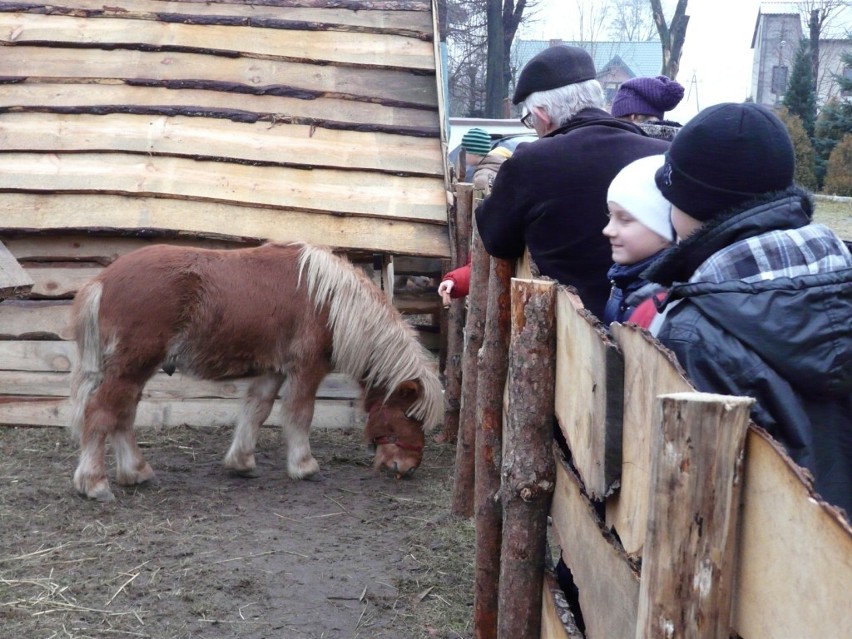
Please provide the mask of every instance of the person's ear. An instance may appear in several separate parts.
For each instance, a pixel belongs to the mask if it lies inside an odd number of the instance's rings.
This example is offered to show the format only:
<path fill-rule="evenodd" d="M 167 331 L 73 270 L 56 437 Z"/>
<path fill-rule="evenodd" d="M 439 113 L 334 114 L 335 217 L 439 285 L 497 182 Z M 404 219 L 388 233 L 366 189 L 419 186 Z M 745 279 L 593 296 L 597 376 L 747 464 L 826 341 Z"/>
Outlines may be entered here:
<path fill-rule="evenodd" d="M 550 132 L 552 124 L 552 120 L 547 112 L 543 107 L 537 106 L 533 106 L 531 109 L 538 121 L 542 126 L 546 132 Z"/>

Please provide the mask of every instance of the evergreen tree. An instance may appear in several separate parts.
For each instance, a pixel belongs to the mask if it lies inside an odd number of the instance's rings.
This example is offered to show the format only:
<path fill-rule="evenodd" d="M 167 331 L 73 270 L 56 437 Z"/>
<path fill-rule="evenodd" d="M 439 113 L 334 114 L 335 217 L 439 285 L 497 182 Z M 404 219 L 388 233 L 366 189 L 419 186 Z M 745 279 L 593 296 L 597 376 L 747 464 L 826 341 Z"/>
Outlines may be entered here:
<path fill-rule="evenodd" d="M 802 38 L 794 60 L 788 85 L 782 104 L 793 114 L 798 116 L 809 137 L 813 137 L 816 117 L 816 96 L 813 86 L 813 72 L 811 63 L 809 41 Z"/>
<path fill-rule="evenodd" d="M 801 186 L 812 191 L 817 189 L 817 180 L 815 174 L 815 152 L 811 140 L 807 134 L 799 116 L 792 113 L 785 107 L 781 107 L 778 112 L 779 117 L 785 125 L 793 143 L 794 148 L 796 165 L 794 177 L 794 181 Z"/>
<path fill-rule="evenodd" d="M 834 99 L 825 106 L 822 110 L 816 124 L 814 144 L 816 154 L 815 171 L 818 182 L 822 186 L 826 174 L 828 158 L 836 145 L 846 133 L 852 132 L 852 105 L 838 99 Z"/>
<path fill-rule="evenodd" d="M 816 153 L 816 159 L 815 170 L 818 183 L 822 184 L 826 175 L 828 160 L 832 151 L 845 134 L 852 132 L 852 102 L 836 97 L 823 108 L 816 123 L 814 145 Z M 852 93 L 852 80 L 839 75 L 835 76 L 842 93 Z M 845 53 L 842 57 L 845 66 L 852 66 L 852 53 Z"/>

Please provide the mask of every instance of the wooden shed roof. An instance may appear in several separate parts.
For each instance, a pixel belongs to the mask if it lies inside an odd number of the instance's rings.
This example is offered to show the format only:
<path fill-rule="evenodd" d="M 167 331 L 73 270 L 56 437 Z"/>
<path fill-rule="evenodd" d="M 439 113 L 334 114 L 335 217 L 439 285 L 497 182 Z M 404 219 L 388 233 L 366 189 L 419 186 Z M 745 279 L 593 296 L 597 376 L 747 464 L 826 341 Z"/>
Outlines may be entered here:
<path fill-rule="evenodd" d="M 426 256 L 448 256 L 447 205 L 432 5 L 431 0 L 254 0 L 250 3 L 221 0 L 53 0 L 49 2 L 0 2 L 0 231 L 103 229 L 271 239 L 300 239 L 336 247 Z"/>

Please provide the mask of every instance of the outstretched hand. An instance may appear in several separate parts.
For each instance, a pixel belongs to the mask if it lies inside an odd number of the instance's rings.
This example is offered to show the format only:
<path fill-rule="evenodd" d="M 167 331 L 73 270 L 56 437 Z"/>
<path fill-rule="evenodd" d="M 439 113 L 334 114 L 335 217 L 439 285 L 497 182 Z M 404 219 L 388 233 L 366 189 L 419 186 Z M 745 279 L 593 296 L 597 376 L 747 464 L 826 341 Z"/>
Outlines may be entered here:
<path fill-rule="evenodd" d="M 451 292 L 454 286 L 454 282 L 451 280 L 443 280 L 438 287 L 438 293 L 442 299 L 442 302 L 445 307 L 449 306 L 451 302 Z"/>

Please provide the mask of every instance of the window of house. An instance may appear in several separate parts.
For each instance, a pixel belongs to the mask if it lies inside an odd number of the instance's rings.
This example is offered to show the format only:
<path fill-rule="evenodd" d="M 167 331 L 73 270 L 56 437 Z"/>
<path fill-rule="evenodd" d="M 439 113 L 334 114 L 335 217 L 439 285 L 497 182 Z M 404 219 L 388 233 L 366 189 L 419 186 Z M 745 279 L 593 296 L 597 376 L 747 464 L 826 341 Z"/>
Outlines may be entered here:
<path fill-rule="evenodd" d="M 771 92 L 777 95 L 781 95 L 785 93 L 787 88 L 788 68 L 787 66 L 773 66 L 772 70 L 771 87 Z"/>
<path fill-rule="evenodd" d="M 607 103 L 611 105 L 621 83 L 609 82 L 604 84 L 605 98 Z"/>

